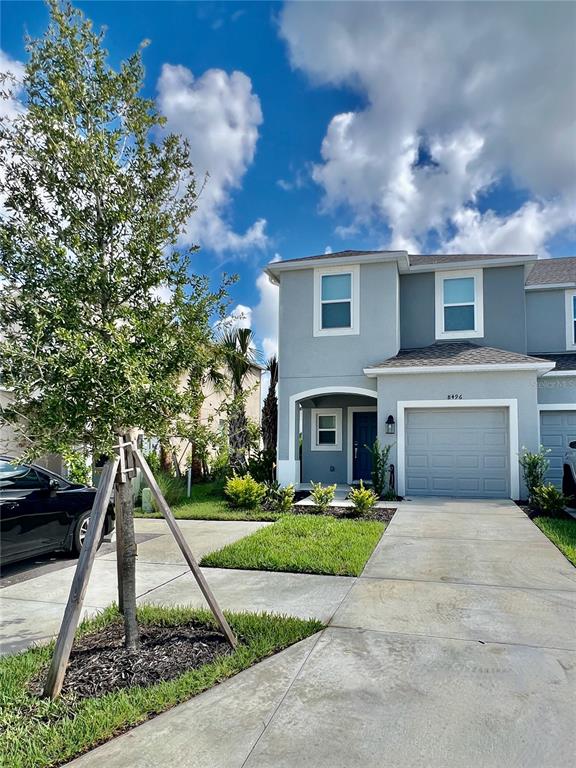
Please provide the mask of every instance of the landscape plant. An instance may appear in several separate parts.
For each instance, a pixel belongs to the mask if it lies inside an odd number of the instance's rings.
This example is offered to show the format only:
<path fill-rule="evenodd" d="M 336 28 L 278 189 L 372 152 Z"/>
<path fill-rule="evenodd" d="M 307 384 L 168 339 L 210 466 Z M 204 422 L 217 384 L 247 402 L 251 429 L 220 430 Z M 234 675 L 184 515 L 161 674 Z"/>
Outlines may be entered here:
<path fill-rule="evenodd" d="M 378 497 L 372 489 L 365 487 L 362 480 L 360 480 L 359 488 L 352 488 L 347 498 L 352 502 L 353 515 L 358 517 L 366 515 L 370 512 L 378 500 Z"/>
<path fill-rule="evenodd" d="M 366 446 L 372 457 L 372 465 L 371 476 L 373 489 L 375 493 L 379 498 L 384 494 L 388 487 L 388 481 L 387 476 L 389 460 L 389 456 L 392 446 L 391 444 L 381 447 L 378 438 L 374 442 L 372 446 Z"/>
<path fill-rule="evenodd" d="M 523 447 L 519 456 L 519 463 L 523 474 L 524 482 L 527 488 L 529 501 L 532 501 L 535 490 L 539 487 L 544 485 L 546 475 L 548 471 L 550 464 L 548 457 L 550 450 L 541 445 L 537 452 L 532 452 Z"/>
<path fill-rule="evenodd" d="M 113 455 L 119 439 L 136 434 L 137 428 L 162 439 L 173 434 L 176 417 L 202 395 L 200 381 L 212 356 L 214 314 L 225 316 L 225 289 L 210 290 L 208 278 L 191 273 L 189 255 L 193 248 L 181 248 L 181 237 L 195 209 L 197 196 L 189 145 L 177 135 L 167 134 L 154 102 L 141 96 L 144 74 L 141 48 L 115 70 L 103 45 L 104 32 L 97 32 L 81 12 L 67 3 L 49 0 L 50 23 L 42 38 L 25 40 L 28 58 L 21 81 L 4 77 L 4 95 L 21 101 L 22 109 L 5 112 L 0 122 L 0 165 L 2 169 L 3 210 L 0 225 L 0 353 L 3 385 L 13 397 L 0 416 L 23 436 L 26 459 L 80 445 L 95 455 Z M 127 649 L 135 650 L 139 643 L 136 615 L 135 564 L 136 554 L 131 483 L 117 482 L 115 490 L 122 534 L 118 539 L 119 580 Z M 185 390 L 179 386 L 183 371 L 188 376 Z"/>
<path fill-rule="evenodd" d="M 60 452 L 67 469 L 67 478 L 72 482 L 86 485 L 90 485 L 92 478 L 92 473 L 87 461 L 87 457 L 84 451 L 66 446 L 64 446 Z"/>
<path fill-rule="evenodd" d="M 556 516 L 563 513 L 568 501 L 564 494 L 551 483 L 545 483 L 535 487 L 532 492 L 531 499 L 531 504 L 540 514 L 548 516 Z"/>
<path fill-rule="evenodd" d="M 333 485 L 323 486 L 321 482 L 316 483 L 312 482 L 312 489 L 310 496 L 313 502 L 316 512 L 324 514 L 328 511 L 331 503 L 334 499 L 337 486 Z"/>
<path fill-rule="evenodd" d="M 279 514 L 285 514 L 291 512 L 294 504 L 295 490 L 293 485 L 282 486 L 278 481 L 270 481 L 265 484 L 265 495 L 263 503 L 263 508 Z"/>
<path fill-rule="evenodd" d="M 241 475 L 235 474 L 227 480 L 225 487 L 224 492 L 231 506 L 237 508 L 253 509 L 259 506 L 266 494 L 266 490 L 263 484 L 258 482 L 248 473 Z"/>
<path fill-rule="evenodd" d="M 266 362 L 266 370 L 269 375 L 269 385 L 267 393 L 262 409 L 262 434 L 264 450 L 268 453 L 273 456 L 273 462 L 276 462 L 277 431 L 278 411 L 277 394 L 276 390 L 278 381 L 279 370 L 277 357 L 273 356 Z"/>

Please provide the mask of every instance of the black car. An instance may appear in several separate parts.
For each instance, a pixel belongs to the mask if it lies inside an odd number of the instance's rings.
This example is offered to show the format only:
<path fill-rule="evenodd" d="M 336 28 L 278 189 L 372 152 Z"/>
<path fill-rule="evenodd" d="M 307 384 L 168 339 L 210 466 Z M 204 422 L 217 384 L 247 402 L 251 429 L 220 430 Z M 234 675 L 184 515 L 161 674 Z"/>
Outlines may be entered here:
<path fill-rule="evenodd" d="M 0 561 L 2 565 L 45 553 L 64 550 L 78 556 L 86 534 L 90 513 L 97 489 L 73 482 L 34 464 L 22 464 L 7 456 L 0 456 Z M 104 527 L 104 536 L 114 529 L 114 513 L 112 501 L 110 503 Z"/>

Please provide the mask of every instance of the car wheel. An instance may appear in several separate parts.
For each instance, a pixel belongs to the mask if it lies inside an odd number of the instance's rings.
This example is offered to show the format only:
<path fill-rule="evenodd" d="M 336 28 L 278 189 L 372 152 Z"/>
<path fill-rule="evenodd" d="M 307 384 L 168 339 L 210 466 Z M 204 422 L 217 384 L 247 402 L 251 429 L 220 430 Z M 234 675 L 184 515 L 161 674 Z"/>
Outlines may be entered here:
<path fill-rule="evenodd" d="M 88 529 L 91 511 L 85 511 L 78 519 L 75 526 L 72 543 L 72 554 L 76 556 L 80 554 Z M 99 547 L 102 544 L 103 534 L 98 545 Z"/>

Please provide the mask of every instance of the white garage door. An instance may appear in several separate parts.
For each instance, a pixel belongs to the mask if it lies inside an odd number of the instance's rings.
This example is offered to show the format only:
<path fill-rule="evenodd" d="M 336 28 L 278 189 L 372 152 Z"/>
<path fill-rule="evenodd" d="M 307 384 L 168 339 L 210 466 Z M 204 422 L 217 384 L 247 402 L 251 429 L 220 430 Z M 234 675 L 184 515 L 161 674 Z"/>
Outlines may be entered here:
<path fill-rule="evenodd" d="M 406 495 L 441 495 L 461 497 L 508 497 L 510 493 L 509 482 L 510 476 L 507 408 L 452 408 L 447 409 L 411 409 L 406 411 L 405 426 L 405 455 Z"/>
<path fill-rule="evenodd" d="M 547 479 L 560 489 L 562 485 L 563 463 L 563 457 L 569 442 L 576 439 L 576 411 L 541 411 L 541 443 L 551 451 L 548 455 L 550 466 Z"/>

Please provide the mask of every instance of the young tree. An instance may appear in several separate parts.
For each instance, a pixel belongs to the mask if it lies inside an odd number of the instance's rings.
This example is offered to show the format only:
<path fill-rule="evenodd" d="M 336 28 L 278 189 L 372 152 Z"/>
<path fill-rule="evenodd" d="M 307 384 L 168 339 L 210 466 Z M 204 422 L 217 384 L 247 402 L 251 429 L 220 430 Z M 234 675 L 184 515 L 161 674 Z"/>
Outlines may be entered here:
<path fill-rule="evenodd" d="M 277 427 L 278 409 L 276 389 L 278 381 L 278 361 L 276 356 L 272 356 L 266 363 L 266 369 L 270 375 L 269 388 L 262 409 L 262 432 L 264 451 L 274 455 L 276 454 L 277 439 Z"/>
<path fill-rule="evenodd" d="M 24 111 L 0 125 L 0 157 L 4 204 L 0 226 L 0 354 L 3 384 L 12 390 L 13 401 L 2 417 L 18 425 L 27 440 L 29 457 L 83 445 L 95 454 L 112 453 L 119 438 L 137 427 L 162 438 L 170 434 L 177 415 L 202 395 L 199 383 L 209 361 L 212 317 L 223 301 L 224 288 L 211 293 L 206 278 L 188 274 L 189 253 L 176 248 L 179 236 L 195 208 L 195 183 L 187 144 L 177 136 L 161 134 L 163 122 L 152 101 L 140 97 L 144 74 L 140 50 L 115 70 L 108 63 L 102 33 L 95 32 L 87 19 L 70 5 L 50 0 L 51 23 L 41 39 L 27 41 L 28 61 L 22 83 L 5 85 L 23 95 Z M 118 552 L 122 572 L 120 600 L 124 611 L 126 646 L 134 650 L 138 643 L 135 595 L 135 551 L 132 495 L 128 482 L 116 485 L 121 507 L 122 551 Z M 188 386 L 183 391 L 178 385 L 182 371 L 188 371 Z"/>
<path fill-rule="evenodd" d="M 230 466 L 234 472 L 243 472 L 246 468 L 250 439 L 245 405 L 248 392 L 244 388 L 247 375 L 257 362 L 253 334 L 250 328 L 225 328 L 222 332 L 219 349 L 224 365 L 230 376 L 232 387 L 232 400 L 227 406 L 228 423 L 229 457 Z"/>

